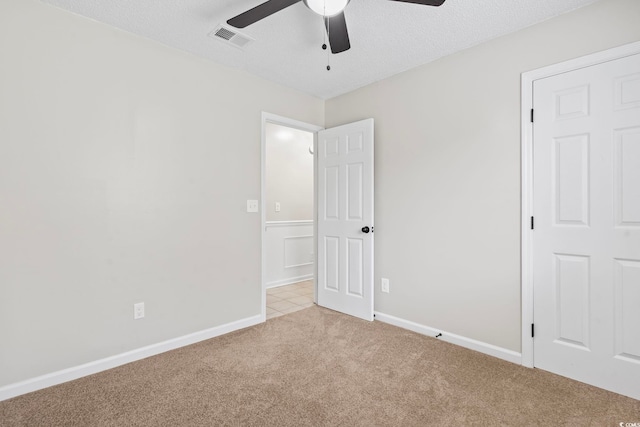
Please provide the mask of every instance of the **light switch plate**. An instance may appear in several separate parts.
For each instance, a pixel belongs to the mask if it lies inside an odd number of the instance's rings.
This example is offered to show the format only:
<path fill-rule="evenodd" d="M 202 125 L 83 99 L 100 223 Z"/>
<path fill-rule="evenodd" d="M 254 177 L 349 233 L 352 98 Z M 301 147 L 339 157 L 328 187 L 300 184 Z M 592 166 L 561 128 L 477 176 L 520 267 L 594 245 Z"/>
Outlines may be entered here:
<path fill-rule="evenodd" d="M 258 212 L 258 200 L 247 200 L 247 212 Z"/>

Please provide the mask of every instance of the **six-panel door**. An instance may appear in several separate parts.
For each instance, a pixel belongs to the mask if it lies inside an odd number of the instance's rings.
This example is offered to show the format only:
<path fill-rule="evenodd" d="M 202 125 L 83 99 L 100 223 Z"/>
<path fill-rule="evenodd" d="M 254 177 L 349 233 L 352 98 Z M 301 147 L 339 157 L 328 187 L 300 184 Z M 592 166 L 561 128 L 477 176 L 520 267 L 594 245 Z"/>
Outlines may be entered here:
<path fill-rule="evenodd" d="M 373 118 L 319 132 L 317 149 L 318 205 L 318 304 L 328 308 L 368 320 L 373 320 Z"/>
<path fill-rule="evenodd" d="M 534 366 L 640 399 L 640 54 L 539 80 L 534 83 L 534 204 L 535 228 L 533 232 L 534 258 L 534 317 L 536 334 L 534 340 Z"/>

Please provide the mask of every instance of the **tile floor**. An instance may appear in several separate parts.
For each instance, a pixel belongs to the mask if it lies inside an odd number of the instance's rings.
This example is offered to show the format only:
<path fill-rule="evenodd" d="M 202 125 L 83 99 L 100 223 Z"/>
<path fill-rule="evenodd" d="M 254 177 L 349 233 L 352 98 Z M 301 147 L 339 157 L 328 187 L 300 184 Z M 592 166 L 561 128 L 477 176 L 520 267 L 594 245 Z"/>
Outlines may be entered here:
<path fill-rule="evenodd" d="M 314 293 L 313 281 L 310 280 L 279 287 L 267 289 L 267 297 L 266 318 L 269 319 L 300 310 L 314 305 L 313 299 Z"/>

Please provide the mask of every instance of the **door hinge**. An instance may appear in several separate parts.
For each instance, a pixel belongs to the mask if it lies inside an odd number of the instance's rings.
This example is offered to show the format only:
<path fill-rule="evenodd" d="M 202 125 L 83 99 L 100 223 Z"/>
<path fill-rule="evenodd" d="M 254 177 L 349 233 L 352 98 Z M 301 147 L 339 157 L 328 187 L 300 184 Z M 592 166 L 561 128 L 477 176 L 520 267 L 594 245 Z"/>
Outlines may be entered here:
<path fill-rule="evenodd" d="M 530 114 L 530 120 L 532 124 L 534 121 L 534 109 L 531 109 Z"/>
<path fill-rule="evenodd" d="M 534 325 L 532 322 L 531 327 L 531 337 L 534 338 Z"/>
<path fill-rule="evenodd" d="M 535 229 L 534 228 L 534 218 L 532 215 L 531 220 L 531 230 Z"/>

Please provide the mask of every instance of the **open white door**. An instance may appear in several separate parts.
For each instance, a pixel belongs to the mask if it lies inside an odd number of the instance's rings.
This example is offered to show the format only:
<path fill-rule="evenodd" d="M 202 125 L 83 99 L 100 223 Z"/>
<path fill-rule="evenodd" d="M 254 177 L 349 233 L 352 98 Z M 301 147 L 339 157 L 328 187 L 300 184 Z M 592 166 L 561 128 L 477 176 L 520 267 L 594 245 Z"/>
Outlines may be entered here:
<path fill-rule="evenodd" d="M 317 150 L 317 190 L 318 206 L 317 210 L 318 248 L 317 303 L 321 306 L 367 320 L 373 320 L 373 276 L 374 242 L 373 230 L 374 208 L 373 196 L 374 180 L 373 166 L 374 154 L 374 123 L 373 118 L 318 132 Z"/>

